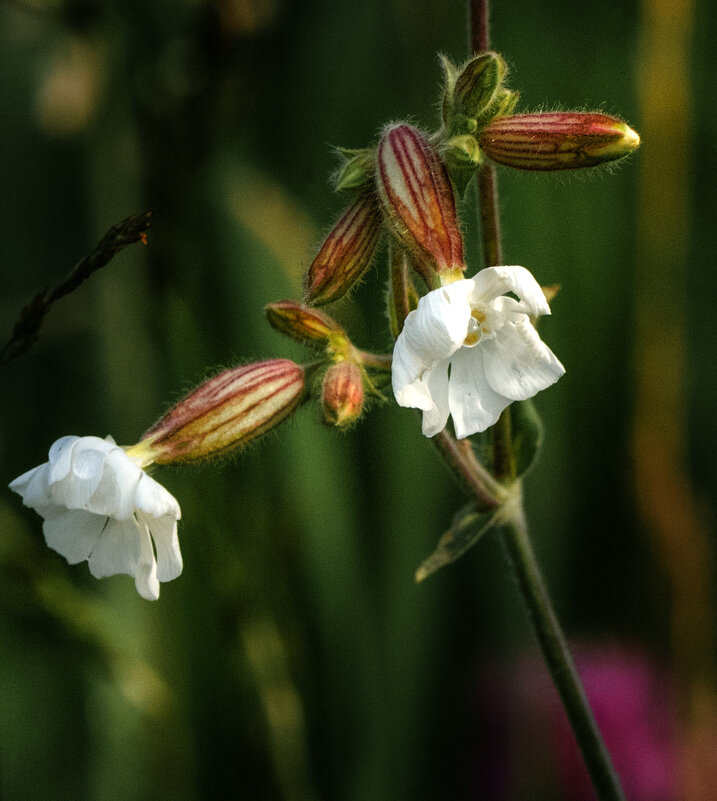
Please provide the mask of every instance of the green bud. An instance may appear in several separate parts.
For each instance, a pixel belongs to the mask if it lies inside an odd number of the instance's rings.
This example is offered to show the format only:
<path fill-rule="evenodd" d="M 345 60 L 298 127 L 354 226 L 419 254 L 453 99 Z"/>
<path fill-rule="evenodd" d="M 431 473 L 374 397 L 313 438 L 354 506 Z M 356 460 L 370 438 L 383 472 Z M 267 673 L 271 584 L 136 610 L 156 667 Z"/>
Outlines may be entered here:
<path fill-rule="evenodd" d="M 476 170 L 484 161 L 484 157 L 475 137 L 468 134 L 450 138 L 439 146 L 442 157 L 458 196 L 463 196 L 468 185 L 475 174 Z"/>
<path fill-rule="evenodd" d="M 365 188 L 373 182 L 375 151 L 371 149 L 352 150 L 339 148 L 338 151 L 345 160 L 345 162 L 334 175 L 334 183 L 337 191 L 347 191 Z"/>
<path fill-rule="evenodd" d="M 519 92 L 501 88 L 496 95 L 494 101 L 483 116 L 483 121 L 490 122 L 492 119 L 513 114 L 519 100 Z"/>
<path fill-rule="evenodd" d="M 507 71 L 507 66 L 501 56 L 497 53 L 488 51 L 475 56 L 466 63 L 456 81 L 453 96 L 454 111 L 468 117 L 477 118 L 491 105 L 501 85 Z"/>
<path fill-rule="evenodd" d="M 483 160 L 483 156 L 477 141 L 474 136 L 468 135 L 463 135 L 450 138 L 441 145 L 441 153 L 448 166 L 465 167 L 475 168 L 481 165 Z"/>

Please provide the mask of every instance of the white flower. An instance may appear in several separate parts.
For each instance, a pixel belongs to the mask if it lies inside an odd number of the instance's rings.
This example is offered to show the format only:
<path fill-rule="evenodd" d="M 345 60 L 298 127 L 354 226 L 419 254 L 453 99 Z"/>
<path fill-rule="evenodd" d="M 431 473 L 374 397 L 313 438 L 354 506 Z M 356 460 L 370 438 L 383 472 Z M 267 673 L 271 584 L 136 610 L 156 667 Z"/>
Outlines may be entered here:
<path fill-rule="evenodd" d="M 393 392 L 399 405 L 423 410 L 423 434 L 429 437 L 441 432 L 451 414 L 458 439 L 487 429 L 496 422 L 501 412 L 513 401 L 526 399 L 556 382 L 566 370 L 550 349 L 541 341 L 529 317 L 551 313 L 548 304 L 539 285 L 528 270 L 518 265 L 484 268 L 473 279 L 462 279 L 430 292 L 419 300 L 418 308 L 409 314 L 394 347 L 392 371 Z M 511 291 L 519 300 L 506 295 Z"/>
<path fill-rule="evenodd" d="M 122 573 L 133 576 L 139 595 L 151 601 L 159 597 L 159 582 L 172 580 L 182 572 L 182 561 L 177 534 L 177 523 L 181 513 L 176 499 L 163 487 L 144 472 L 111 438 L 66 436 L 56 441 L 49 450 L 49 461 L 27 472 L 10 483 L 10 488 L 22 496 L 24 504 L 34 509 L 44 518 L 43 531 L 47 544 L 73 564 L 88 560 L 91 574 L 98 578 Z"/>

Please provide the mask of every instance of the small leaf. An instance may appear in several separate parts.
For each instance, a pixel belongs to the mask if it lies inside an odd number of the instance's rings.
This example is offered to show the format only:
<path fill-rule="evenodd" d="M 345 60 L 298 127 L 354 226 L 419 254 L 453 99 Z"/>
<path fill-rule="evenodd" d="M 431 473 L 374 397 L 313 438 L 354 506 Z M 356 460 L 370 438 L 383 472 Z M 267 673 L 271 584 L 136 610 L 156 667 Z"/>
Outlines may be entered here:
<path fill-rule="evenodd" d="M 530 469 L 537 459 L 542 442 L 543 434 L 543 428 L 542 423 L 534 404 L 531 399 L 518 402 L 511 405 L 512 421 L 512 435 L 513 451 L 515 462 L 515 474 L 517 479 Z"/>
<path fill-rule="evenodd" d="M 441 537 L 435 550 L 431 556 L 423 562 L 416 572 L 415 577 L 417 582 L 422 581 L 442 567 L 456 560 L 472 547 L 479 539 L 501 519 L 502 509 L 494 510 L 488 513 L 477 512 L 472 504 L 456 515 L 452 527 Z"/>

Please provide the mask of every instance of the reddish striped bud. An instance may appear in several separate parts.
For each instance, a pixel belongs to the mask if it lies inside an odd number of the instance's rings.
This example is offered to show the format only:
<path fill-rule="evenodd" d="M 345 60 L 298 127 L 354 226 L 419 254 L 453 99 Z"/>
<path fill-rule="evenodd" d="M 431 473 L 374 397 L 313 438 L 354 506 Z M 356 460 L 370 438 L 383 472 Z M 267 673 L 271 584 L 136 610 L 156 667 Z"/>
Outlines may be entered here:
<path fill-rule="evenodd" d="M 377 154 L 377 189 L 388 224 L 399 242 L 416 256 L 416 267 L 428 285 L 433 286 L 434 271 L 464 270 L 463 243 L 457 220 L 454 194 L 446 169 L 435 148 L 419 130 L 407 124 L 399 124 L 387 129 L 379 143 Z"/>
<path fill-rule="evenodd" d="M 147 452 L 151 462 L 162 464 L 192 462 L 224 454 L 245 444 L 279 423 L 299 405 L 304 393 L 304 369 L 288 359 L 272 359 L 226 370 L 205 382 L 176 405 L 154 426 L 145 434 L 140 444 Z"/>
<path fill-rule="evenodd" d="M 322 388 L 322 402 L 324 418 L 328 424 L 340 427 L 351 424 L 359 418 L 363 410 L 364 398 L 363 378 L 360 369 L 356 363 L 349 361 L 343 361 L 329 366 L 324 378 Z"/>
<path fill-rule="evenodd" d="M 375 251 L 380 231 L 380 214 L 375 196 L 372 192 L 362 194 L 343 214 L 327 237 L 309 269 L 305 283 L 305 302 L 310 305 L 322 305 L 336 300 L 345 294 L 362 276 L 369 267 Z"/>
<path fill-rule="evenodd" d="M 267 304 L 265 310 L 269 324 L 277 331 L 290 337 L 295 340 L 318 350 L 324 350 L 329 343 L 330 339 L 343 334 L 343 330 L 332 318 L 316 309 L 291 300 L 285 300 Z"/>
<path fill-rule="evenodd" d="M 613 117 L 599 113 L 555 112 L 517 115 L 500 117 L 492 121 L 481 134 L 479 144 L 484 153 L 495 162 L 518 169 L 538 171 L 550 171 L 588 167 L 594 166 L 621 158 L 633 152 L 640 144 L 640 136 L 623 122 Z"/>

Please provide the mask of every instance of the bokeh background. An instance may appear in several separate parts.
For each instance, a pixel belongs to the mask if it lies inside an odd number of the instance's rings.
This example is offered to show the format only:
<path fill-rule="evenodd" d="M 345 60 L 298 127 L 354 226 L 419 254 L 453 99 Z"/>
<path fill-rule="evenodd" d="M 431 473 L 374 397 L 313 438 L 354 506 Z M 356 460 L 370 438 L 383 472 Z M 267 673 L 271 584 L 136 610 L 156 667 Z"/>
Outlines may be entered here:
<path fill-rule="evenodd" d="M 157 472 L 181 503 L 184 572 L 153 605 L 140 599 L 126 576 L 97 581 L 44 546 L 40 519 L 8 491 L 0 493 L 0 796 L 3 800 L 185 801 L 224 797 L 279 801 L 411 799 L 591 799 L 495 533 L 464 558 L 417 587 L 412 577 L 463 500 L 420 432 L 415 414 L 386 403 L 345 435 L 322 427 L 315 404 L 231 463 Z M 52 310 L 36 347 L 2 368 L 0 387 L 0 483 L 45 460 L 49 445 L 64 433 L 108 435 L 130 445 L 178 398 L 216 367 L 269 356 L 310 357 L 267 327 L 262 310 L 267 301 L 299 297 L 302 274 L 342 205 L 327 177 L 337 164 L 331 146 L 365 147 L 388 120 L 407 119 L 431 129 L 437 124 L 438 50 L 459 62 L 467 55 L 467 11 L 461 2 L 410 0 L 4 0 L 0 4 L 0 259 L 0 330 L 5 341 L 22 306 L 41 288 L 58 283 L 111 225 L 130 214 L 153 211 L 148 246 L 133 245 Z M 582 108 L 619 113 L 643 135 L 643 148 L 619 169 L 573 178 L 499 172 L 506 262 L 527 265 L 542 283 L 563 285 L 540 331 L 568 368 L 566 377 L 536 400 L 546 426 L 541 461 L 525 483 L 535 547 L 631 801 L 712 801 L 717 771 L 714 518 L 717 483 L 715 272 L 717 161 L 715 11 L 705 0 L 604 1 L 580 12 L 573 3 L 495 0 L 492 39 L 512 67 L 510 86 L 521 90 L 521 109 Z M 351 303 L 334 309 L 360 346 L 389 349 L 383 306 L 386 267 L 380 257 Z M 463 210 L 471 270 L 481 266 L 471 193 Z"/>

